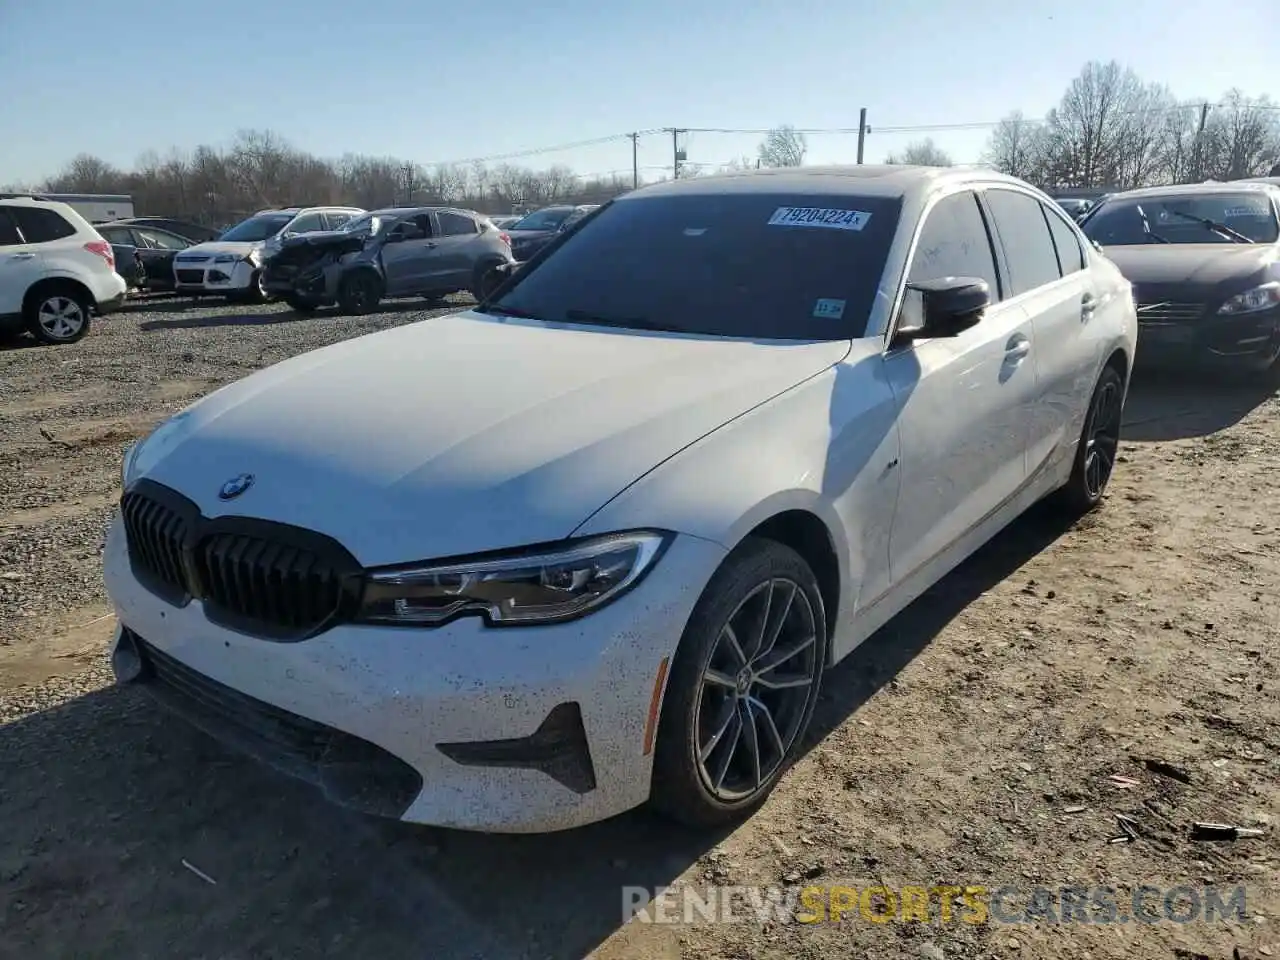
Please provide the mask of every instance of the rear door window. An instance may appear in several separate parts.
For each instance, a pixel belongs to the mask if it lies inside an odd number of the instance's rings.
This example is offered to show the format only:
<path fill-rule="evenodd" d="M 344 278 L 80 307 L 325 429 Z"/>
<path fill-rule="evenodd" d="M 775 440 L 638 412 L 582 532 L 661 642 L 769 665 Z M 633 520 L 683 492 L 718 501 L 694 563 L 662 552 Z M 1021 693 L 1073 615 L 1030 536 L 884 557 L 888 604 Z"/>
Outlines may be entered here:
<path fill-rule="evenodd" d="M 54 210 L 32 207 L 14 206 L 9 209 L 27 243 L 40 243 L 53 241 L 73 236 L 76 232 L 75 227 Z"/>
<path fill-rule="evenodd" d="M 438 215 L 442 236 L 467 235 L 472 235 L 478 232 L 476 221 L 465 215 L 450 211 L 440 211 Z"/>
<path fill-rule="evenodd" d="M 993 187 L 985 192 L 985 199 L 991 211 L 1009 269 L 1012 295 L 1019 295 L 1060 279 L 1062 275 L 1052 237 L 1040 202 L 1029 194 Z"/>
<path fill-rule="evenodd" d="M 571 233 L 544 261 L 521 273 L 497 306 L 549 320 L 738 337 L 808 340 L 846 339 L 863 336 L 900 215 L 901 200 L 892 197 L 708 191 L 618 199 Z"/>
<path fill-rule="evenodd" d="M 23 240 L 18 232 L 15 222 L 11 219 L 9 212 L 12 208 L 0 205 L 0 246 L 22 245 Z"/>
<path fill-rule="evenodd" d="M 1084 266 L 1084 255 L 1078 238 L 1073 228 L 1069 226 L 1064 218 L 1049 207 L 1044 207 L 1044 214 L 1049 226 L 1063 277 L 1082 270 Z"/>
<path fill-rule="evenodd" d="M 292 233 L 305 233 L 322 231 L 326 229 L 324 218 L 320 213 L 300 215 L 289 226 L 288 230 Z"/>

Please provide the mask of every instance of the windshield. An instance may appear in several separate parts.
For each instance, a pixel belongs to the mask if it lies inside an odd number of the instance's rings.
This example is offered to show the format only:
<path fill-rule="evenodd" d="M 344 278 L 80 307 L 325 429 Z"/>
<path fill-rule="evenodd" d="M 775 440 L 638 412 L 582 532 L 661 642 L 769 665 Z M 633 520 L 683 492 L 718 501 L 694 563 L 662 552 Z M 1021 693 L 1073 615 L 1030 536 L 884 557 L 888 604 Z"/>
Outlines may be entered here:
<path fill-rule="evenodd" d="M 862 336 L 899 218 L 899 198 L 749 194 L 640 197 L 617 201 L 574 232 L 542 262 L 517 276 L 507 294 L 487 309 L 549 320 L 738 337 L 810 340 L 849 339 Z"/>
<path fill-rule="evenodd" d="M 1086 236 L 1102 245 L 1135 245 L 1155 243 L 1273 243 L 1280 235 L 1280 227 L 1269 197 L 1262 191 L 1238 194 L 1214 192 L 1152 197 L 1118 197 L 1108 200 L 1092 213 L 1081 226 Z"/>
<path fill-rule="evenodd" d="M 557 230 L 564 221 L 574 212 L 573 208 L 550 208 L 530 213 L 510 226 L 511 230 L 550 231 Z"/>
<path fill-rule="evenodd" d="M 277 234 L 294 219 L 293 215 L 286 214 L 282 215 L 266 215 L 252 217 L 232 227 L 219 237 L 220 241 L 241 242 L 257 242 L 264 241 Z"/>

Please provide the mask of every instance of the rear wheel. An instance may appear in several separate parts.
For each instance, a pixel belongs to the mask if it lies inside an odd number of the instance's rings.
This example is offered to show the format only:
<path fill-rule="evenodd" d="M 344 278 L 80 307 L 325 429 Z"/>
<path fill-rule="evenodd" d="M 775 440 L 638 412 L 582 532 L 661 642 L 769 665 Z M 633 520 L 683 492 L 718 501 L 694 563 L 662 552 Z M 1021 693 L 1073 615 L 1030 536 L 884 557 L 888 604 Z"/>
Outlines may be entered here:
<path fill-rule="evenodd" d="M 1095 508 L 1101 501 L 1113 471 L 1120 442 L 1124 385 L 1121 374 L 1112 366 L 1107 366 L 1100 376 L 1091 399 L 1069 482 L 1055 494 L 1057 505 L 1067 513 L 1083 514 Z"/>
<path fill-rule="evenodd" d="M 25 314 L 28 328 L 37 339 L 47 344 L 66 344 L 75 342 L 86 336 L 90 328 L 90 299 L 81 291 L 68 287 L 52 287 L 30 297 L 26 305 Z"/>
<path fill-rule="evenodd" d="M 812 569 L 794 550 L 773 541 L 750 538 L 729 556 L 705 589 L 682 636 L 667 686 L 655 750 L 651 803 L 662 813 L 693 826 L 717 826 L 742 817 L 763 803 L 798 752 L 815 706 L 826 659 L 827 631 L 823 601 Z"/>
<path fill-rule="evenodd" d="M 366 270 L 362 270 L 344 277 L 340 285 L 338 298 L 340 307 L 343 313 L 357 315 L 366 314 L 375 309 L 380 301 L 382 293 L 380 283 L 374 274 Z"/>

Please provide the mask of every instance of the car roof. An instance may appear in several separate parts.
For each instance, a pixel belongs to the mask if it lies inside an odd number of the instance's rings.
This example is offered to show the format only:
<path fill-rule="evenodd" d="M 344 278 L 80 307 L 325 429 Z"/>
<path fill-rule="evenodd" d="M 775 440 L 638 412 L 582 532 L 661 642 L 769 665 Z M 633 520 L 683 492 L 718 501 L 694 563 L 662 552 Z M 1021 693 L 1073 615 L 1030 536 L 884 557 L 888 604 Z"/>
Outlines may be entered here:
<path fill-rule="evenodd" d="M 1198 194 L 1206 195 L 1219 194 L 1238 194 L 1242 192 L 1257 192 L 1268 194 L 1275 190 L 1275 185 L 1256 181 L 1234 181 L 1230 182 L 1218 182 L 1159 186 L 1114 193 L 1107 196 L 1107 200 L 1149 198 L 1156 199 L 1167 196 L 1182 196 Z"/>
<path fill-rule="evenodd" d="M 617 198 L 620 202 L 631 198 L 676 195 L 781 194 L 827 196 L 843 195 L 894 198 L 925 194 L 942 185 L 952 183 L 1003 183 L 1024 187 L 1029 186 L 1023 181 L 980 167 L 933 167 L 902 165 L 869 165 L 858 165 L 776 168 L 725 173 L 682 180 L 669 180 L 643 187 Z"/>
<path fill-rule="evenodd" d="M 384 208 L 367 212 L 372 215 L 395 218 L 433 212 L 453 212 L 471 216 L 484 216 L 468 209 L 443 205 L 431 205 L 427 206 Z"/>

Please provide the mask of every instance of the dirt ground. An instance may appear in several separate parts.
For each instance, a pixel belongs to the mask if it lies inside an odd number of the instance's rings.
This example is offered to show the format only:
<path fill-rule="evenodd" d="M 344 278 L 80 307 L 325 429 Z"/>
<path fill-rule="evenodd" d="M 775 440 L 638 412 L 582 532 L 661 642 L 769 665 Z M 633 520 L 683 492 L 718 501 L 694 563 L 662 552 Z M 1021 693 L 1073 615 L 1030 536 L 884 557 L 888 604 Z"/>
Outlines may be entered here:
<path fill-rule="evenodd" d="M 99 575 L 101 540 L 118 490 L 118 461 L 126 443 L 193 398 L 289 354 L 430 314 L 409 306 L 362 319 L 156 301 L 104 321 L 78 346 L 0 348 L 0 823 L 0 958 L 542 958 L 684 958 L 1182 958 L 1280 957 L 1280 582 L 1280 403 L 1271 387 L 1140 380 L 1127 406 L 1124 453 L 1104 508 L 1069 530 L 1033 510 L 828 675 L 808 751 L 760 813 L 725 836 L 691 835 L 639 811 L 584 830 L 544 837 L 496 837 L 406 827 L 354 817 L 161 715 L 143 694 L 111 687 L 104 653 L 113 625 Z M 801 924 L 787 913 L 769 922 L 623 923 L 623 888 L 715 884 L 1045 887 L 1112 885 L 1124 893 L 1141 885 L 1245 887 L 1243 917 L 1209 922 L 971 924 L 944 920 L 872 922 L 855 911 L 840 923 Z M 1261 827 L 1261 837 L 1204 843 L 1188 835 L 1193 820 Z"/>

